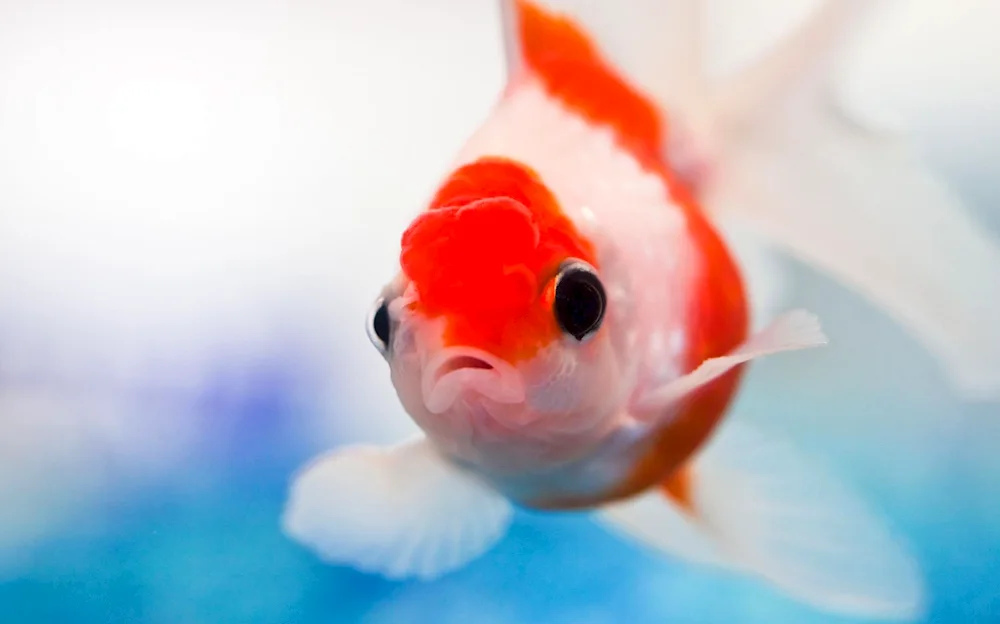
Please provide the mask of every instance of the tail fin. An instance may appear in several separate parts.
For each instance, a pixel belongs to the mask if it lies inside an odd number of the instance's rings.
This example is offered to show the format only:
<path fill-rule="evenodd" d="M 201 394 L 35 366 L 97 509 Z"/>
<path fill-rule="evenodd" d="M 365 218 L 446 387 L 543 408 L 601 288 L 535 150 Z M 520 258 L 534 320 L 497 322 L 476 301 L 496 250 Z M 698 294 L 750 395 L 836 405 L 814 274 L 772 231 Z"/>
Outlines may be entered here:
<path fill-rule="evenodd" d="M 879 305 L 941 359 L 956 386 L 973 397 L 1000 397 L 1000 323 L 993 322 L 1000 304 L 1000 243 L 966 213 L 958 198 L 928 171 L 902 139 L 865 128 L 838 106 L 832 86 L 835 68 L 864 20 L 887 0 L 827 0 L 804 24 L 756 62 L 722 84 L 710 85 L 704 71 L 701 36 L 705 3 L 694 0 L 625 0 L 616 3 L 585 0 L 502 0 L 509 71 L 516 74 L 520 63 L 520 43 L 512 28 L 518 9 L 538 4 L 573 19 L 629 81 L 660 104 L 670 125 L 665 153 L 678 172 L 692 181 L 704 206 L 723 227 L 737 219 L 773 247 L 821 269 Z M 753 292 L 750 299 L 770 309 L 777 303 Z"/>
<path fill-rule="evenodd" d="M 735 216 L 783 250 L 837 278 L 883 308 L 943 361 L 955 385 L 973 397 L 1000 396 L 1000 325 L 994 321 L 1000 305 L 1000 243 L 966 213 L 958 198 L 929 172 L 901 139 L 864 128 L 837 105 L 831 85 L 835 58 L 849 40 L 847 36 L 875 3 L 858 0 L 831 0 L 803 27 L 768 56 L 719 89 L 714 103 L 717 158 L 702 199 L 707 209 L 722 221 Z"/>
<path fill-rule="evenodd" d="M 785 594 L 818 608 L 851 616 L 897 620 L 917 620 L 924 611 L 923 586 L 916 562 L 893 538 L 878 517 L 831 476 L 789 448 L 740 423 L 727 423 L 684 474 L 683 483 L 665 483 L 663 489 L 608 507 L 598 516 L 613 529 L 646 545 L 687 560 L 760 577 Z"/>

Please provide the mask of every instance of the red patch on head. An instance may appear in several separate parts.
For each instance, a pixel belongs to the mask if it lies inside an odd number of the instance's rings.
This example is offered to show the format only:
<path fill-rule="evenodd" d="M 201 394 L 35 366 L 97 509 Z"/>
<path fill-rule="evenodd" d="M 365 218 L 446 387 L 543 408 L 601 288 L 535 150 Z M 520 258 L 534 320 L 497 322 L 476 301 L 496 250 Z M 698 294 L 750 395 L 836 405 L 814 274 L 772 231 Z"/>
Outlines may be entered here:
<path fill-rule="evenodd" d="M 461 308 L 470 311 L 502 310 L 514 312 L 526 308 L 533 300 L 537 287 L 536 267 L 540 232 L 538 224 L 525 206 L 510 198 L 499 197 L 478 200 L 465 204 L 429 211 L 418 218 L 404 236 L 403 266 L 407 274 L 417 283 L 422 304 L 429 311 Z"/>
<path fill-rule="evenodd" d="M 554 197 L 531 170 L 510 160 L 486 157 L 456 170 L 439 190 L 429 209 L 417 218 L 403 235 L 400 264 L 419 294 L 418 308 L 429 317 L 447 317 L 446 343 L 481 347 L 511 361 L 527 358 L 559 336 L 559 330 L 543 295 L 546 286 L 566 258 L 579 258 L 597 266 L 593 248 L 562 213 Z"/>

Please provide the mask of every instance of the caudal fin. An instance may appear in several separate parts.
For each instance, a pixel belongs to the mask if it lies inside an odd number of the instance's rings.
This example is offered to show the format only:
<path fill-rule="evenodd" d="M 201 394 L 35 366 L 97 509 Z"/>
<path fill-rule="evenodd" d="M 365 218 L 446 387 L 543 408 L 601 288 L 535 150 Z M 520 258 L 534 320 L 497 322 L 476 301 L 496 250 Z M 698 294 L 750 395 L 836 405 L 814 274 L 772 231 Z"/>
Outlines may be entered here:
<path fill-rule="evenodd" d="M 625 78 L 662 107 L 669 131 L 663 152 L 675 170 L 692 183 L 702 204 L 722 227 L 736 219 L 773 246 L 831 275 L 881 307 L 944 363 L 945 370 L 957 387 L 971 397 L 1000 397 L 1000 324 L 994 321 L 1000 300 L 1000 242 L 967 214 L 959 199 L 934 176 L 902 138 L 864 127 L 839 106 L 833 84 L 836 70 L 862 24 L 887 0 L 826 0 L 812 16 L 758 60 L 734 76 L 714 85 L 706 76 L 702 48 L 705 2 L 696 0 L 623 0 L 617 3 L 588 0 L 502 0 L 509 74 L 518 73 L 526 43 L 516 18 L 536 6 L 572 20 Z M 772 310 L 776 303 L 764 293 L 750 293 L 758 310 Z M 752 278 L 751 285 L 774 286 L 778 281 Z"/>
<path fill-rule="evenodd" d="M 968 215 L 956 195 L 934 177 L 902 138 L 863 127 L 839 106 L 832 85 L 835 62 L 864 16 L 879 3 L 855 0 L 828 1 L 809 22 L 767 56 L 721 87 L 713 104 L 716 147 L 714 170 L 703 193 L 703 204 L 721 221 L 736 217 L 784 251 L 830 274 L 883 308 L 944 362 L 948 374 L 959 389 L 974 397 L 1000 397 L 1000 324 L 994 320 L 1000 307 L 1000 241 Z"/>
<path fill-rule="evenodd" d="M 823 610 L 851 616 L 895 620 L 915 620 L 924 612 L 924 589 L 917 563 L 874 512 L 828 473 L 787 446 L 739 423 L 727 423 L 683 475 L 681 483 L 667 482 L 662 489 L 607 507 L 598 515 L 610 528 L 640 543 L 691 562 L 719 567 L 758 577 L 785 594 Z"/>

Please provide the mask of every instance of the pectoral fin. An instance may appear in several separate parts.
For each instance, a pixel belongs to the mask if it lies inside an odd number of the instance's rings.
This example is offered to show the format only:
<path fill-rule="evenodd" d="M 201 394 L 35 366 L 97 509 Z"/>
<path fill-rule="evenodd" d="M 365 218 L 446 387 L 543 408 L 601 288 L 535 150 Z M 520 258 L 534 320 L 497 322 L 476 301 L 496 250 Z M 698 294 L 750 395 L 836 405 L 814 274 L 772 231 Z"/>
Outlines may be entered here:
<path fill-rule="evenodd" d="M 349 565 L 392 578 L 416 577 L 430 579 L 459 568 L 484 553 L 504 535 L 511 518 L 512 508 L 505 498 L 440 455 L 425 438 L 391 448 L 357 446 L 335 451 L 318 459 L 304 469 L 294 480 L 282 520 L 285 533 L 330 563 Z"/>
<path fill-rule="evenodd" d="M 815 347 L 824 345 L 827 341 L 815 316 L 802 310 L 794 310 L 781 315 L 765 328 L 736 349 L 726 355 L 706 360 L 695 370 L 651 391 L 638 402 L 636 410 L 670 416 L 674 408 L 690 396 L 736 367 L 757 358 L 777 353 Z"/>

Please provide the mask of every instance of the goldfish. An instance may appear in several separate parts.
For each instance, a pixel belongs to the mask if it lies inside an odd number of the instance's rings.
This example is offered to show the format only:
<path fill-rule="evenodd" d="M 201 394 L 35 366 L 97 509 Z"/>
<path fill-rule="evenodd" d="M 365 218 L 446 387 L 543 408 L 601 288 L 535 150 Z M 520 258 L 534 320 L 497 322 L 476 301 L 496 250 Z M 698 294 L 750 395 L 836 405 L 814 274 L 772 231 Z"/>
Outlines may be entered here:
<path fill-rule="evenodd" d="M 999 247 L 966 217 L 958 200 L 919 163 L 901 138 L 869 130 L 836 106 L 831 87 L 833 61 L 873 3 L 837 0 L 824 4 L 769 52 L 720 85 L 709 82 L 699 57 L 700 2 L 677 0 L 596 3 L 579 0 L 502 0 L 501 10 L 508 75 L 506 85 L 488 118 L 467 141 L 446 176 L 400 237 L 399 272 L 378 294 L 366 322 L 370 339 L 386 361 L 401 405 L 423 434 L 394 446 L 346 446 L 315 459 L 295 476 L 281 521 L 285 533 L 327 561 L 394 578 L 434 579 L 475 561 L 503 538 L 517 508 L 544 511 L 590 510 L 609 529 L 668 556 L 747 575 L 820 610 L 877 618 L 919 618 L 927 594 L 918 562 L 876 510 L 809 458 L 761 428 L 727 417 L 750 363 L 828 344 L 817 316 L 794 307 L 760 323 L 752 317 L 750 284 L 721 230 L 728 218 L 747 222 L 775 246 L 849 284 L 898 319 L 942 359 L 959 388 L 995 390 L 999 345 L 988 301 L 1000 301 L 994 275 Z"/>

